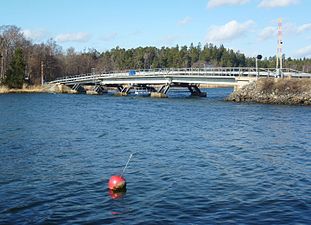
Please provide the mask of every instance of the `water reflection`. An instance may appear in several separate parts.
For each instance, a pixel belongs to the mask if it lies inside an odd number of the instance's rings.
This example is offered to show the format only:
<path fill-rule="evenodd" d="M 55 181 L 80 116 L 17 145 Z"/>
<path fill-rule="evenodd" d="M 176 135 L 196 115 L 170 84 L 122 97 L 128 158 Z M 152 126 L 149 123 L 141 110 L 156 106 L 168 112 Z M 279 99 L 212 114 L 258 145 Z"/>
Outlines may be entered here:
<path fill-rule="evenodd" d="M 126 189 L 121 190 L 119 191 L 115 191 L 108 189 L 108 193 L 111 198 L 112 199 L 116 200 L 118 199 L 122 199 L 126 194 Z"/>

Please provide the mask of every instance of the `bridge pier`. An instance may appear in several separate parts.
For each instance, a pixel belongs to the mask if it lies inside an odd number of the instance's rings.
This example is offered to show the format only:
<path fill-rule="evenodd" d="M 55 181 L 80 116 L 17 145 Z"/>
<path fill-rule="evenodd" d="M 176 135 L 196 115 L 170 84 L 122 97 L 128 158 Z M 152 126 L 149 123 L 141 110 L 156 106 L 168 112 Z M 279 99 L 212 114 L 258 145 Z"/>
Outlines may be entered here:
<path fill-rule="evenodd" d="M 86 93 L 86 94 L 93 95 L 102 95 L 103 93 L 107 93 L 107 90 L 103 89 L 104 88 L 100 85 L 95 85 L 91 90 L 87 90 Z"/>
<path fill-rule="evenodd" d="M 125 86 L 127 87 L 119 86 L 117 88 L 118 90 L 119 91 L 114 94 L 117 96 L 127 96 L 131 88 L 131 86 Z"/>
<path fill-rule="evenodd" d="M 121 92 L 123 88 L 123 86 L 117 86 L 118 91 Z"/>
<path fill-rule="evenodd" d="M 85 89 L 84 89 L 80 83 L 75 83 L 77 84 L 74 84 L 68 92 L 70 94 L 75 94 L 86 93 Z"/>
<path fill-rule="evenodd" d="M 191 86 L 188 86 L 189 91 L 191 92 L 191 96 L 202 97 L 206 97 L 207 95 L 207 93 L 205 92 L 203 92 L 195 85 Z"/>
<path fill-rule="evenodd" d="M 163 85 L 158 89 L 159 90 L 155 92 L 151 92 L 150 96 L 154 98 L 167 98 L 167 93 L 170 87 L 169 83 L 168 85 Z"/>
<path fill-rule="evenodd" d="M 151 92 L 150 97 L 155 98 L 167 98 L 167 95 L 163 93 L 157 92 Z"/>

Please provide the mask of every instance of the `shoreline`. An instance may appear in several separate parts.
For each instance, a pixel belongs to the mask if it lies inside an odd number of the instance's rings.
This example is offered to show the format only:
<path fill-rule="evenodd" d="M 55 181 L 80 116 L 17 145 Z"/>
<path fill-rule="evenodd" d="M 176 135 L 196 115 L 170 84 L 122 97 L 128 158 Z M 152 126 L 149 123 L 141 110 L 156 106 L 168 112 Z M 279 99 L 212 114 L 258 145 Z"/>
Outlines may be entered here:
<path fill-rule="evenodd" d="M 0 86 L 0 94 L 5 94 L 22 93 L 42 93 L 47 92 L 44 88 L 43 86 L 30 86 L 19 89 L 11 89 L 7 87 L 3 86 Z"/>
<path fill-rule="evenodd" d="M 287 79 L 275 78 L 261 78 L 256 81 L 252 82 L 237 90 L 234 90 L 229 96 L 225 98 L 225 101 L 238 102 L 248 102 L 265 104 L 288 105 L 300 105 L 311 106 L 311 79 L 301 78 L 302 79 L 285 78 Z M 10 89 L 4 86 L 0 86 L 0 94 L 29 93 L 66 93 L 73 94 L 73 92 L 67 87 L 63 85 L 45 85 L 41 86 L 35 85 L 33 86 L 26 86 L 21 89 Z M 217 88 L 212 85 L 201 86 L 203 88 Z M 225 85 L 222 87 L 226 87 Z"/>

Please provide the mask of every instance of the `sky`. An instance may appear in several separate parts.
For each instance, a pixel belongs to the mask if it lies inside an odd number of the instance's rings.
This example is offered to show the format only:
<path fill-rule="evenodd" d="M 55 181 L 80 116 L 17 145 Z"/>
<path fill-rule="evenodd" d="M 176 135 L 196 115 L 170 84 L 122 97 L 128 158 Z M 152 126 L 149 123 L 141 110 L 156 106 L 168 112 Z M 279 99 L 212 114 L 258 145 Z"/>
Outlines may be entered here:
<path fill-rule="evenodd" d="M 0 25 L 14 25 L 20 28 L 26 37 L 36 43 L 45 42 L 52 37 L 65 50 L 71 46 L 80 51 L 85 51 L 92 47 L 102 52 L 118 46 L 127 49 L 142 46 L 168 47 L 179 46 L 201 43 L 203 47 L 207 42 L 218 46 L 222 43 L 225 47 L 244 53 L 248 56 L 254 56 L 261 54 L 265 57 L 274 56 L 277 48 L 277 32 L 278 18 L 282 18 L 283 36 L 283 53 L 288 57 L 297 58 L 304 57 L 311 58 L 311 0 L 3 0 L 1 2 Z"/>

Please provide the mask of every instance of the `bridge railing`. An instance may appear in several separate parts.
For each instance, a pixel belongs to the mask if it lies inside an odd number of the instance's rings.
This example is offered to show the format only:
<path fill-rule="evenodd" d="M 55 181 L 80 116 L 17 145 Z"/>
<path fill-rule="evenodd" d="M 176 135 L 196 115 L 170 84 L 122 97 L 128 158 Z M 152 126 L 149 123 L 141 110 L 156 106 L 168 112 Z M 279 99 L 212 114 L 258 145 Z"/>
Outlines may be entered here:
<path fill-rule="evenodd" d="M 135 76 L 151 76 L 180 75 L 215 76 L 250 76 L 271 77 L 275 77 L 281 74 L 274 68 L 258 68 L 258 70 L 253 67 L 205 67 L 203 68 L 165 68 L 145 69 L 141 69 L 135 70 Z M 117 71 L 97 73 L 98 74 L 91 73 L 68 76 L 62 77 L 48 83 L 62 83 L 90 81 L 98 82 L 102 79 L 109 77 L 130 76 L 129 72 L 134 70 L 125 70 L 123 71 Z M 311 78 L 311 74 L 302 72 L 288 68 L 284 68 L 282 71 L 282 76 L 302 77 L 306 77 Z"/>
<path fill-rule="evenodd" d="M 173 73 L 177 73 L 183 75 L 191 74 L 192 76 L 195 72 L 199 75 L 203 75 L 208 74 L 208 75 L 219 74 L 223 73 L 224 74 L 231 74 L 228 72 L 239 72 L 243 75 L 243 72 L 255 72 L 256 70 L 255 68 L 249 67 L 239 67 L 241 68 L 233 67 L 206 67 L 204 68 L 163 68 L 147 69 L 143 69 L 133 70 L 135 71 L 135 75 L 154 75 L 158 74 L 161 75 L 165 74 L 169 75 Z M 77 79 L 78 78 L 86 77 L 89 78 L 94 78 L 95 79 L 100 77 L 115 76 L 122 75 L 120 76 L 128 75 L 128 74 L 130 70 L 124 70 L 122 71 L 102 72 L 97 74 L 91 73 L 75 75 L 66 76 L 58 78 L 54 81 Z"/>

